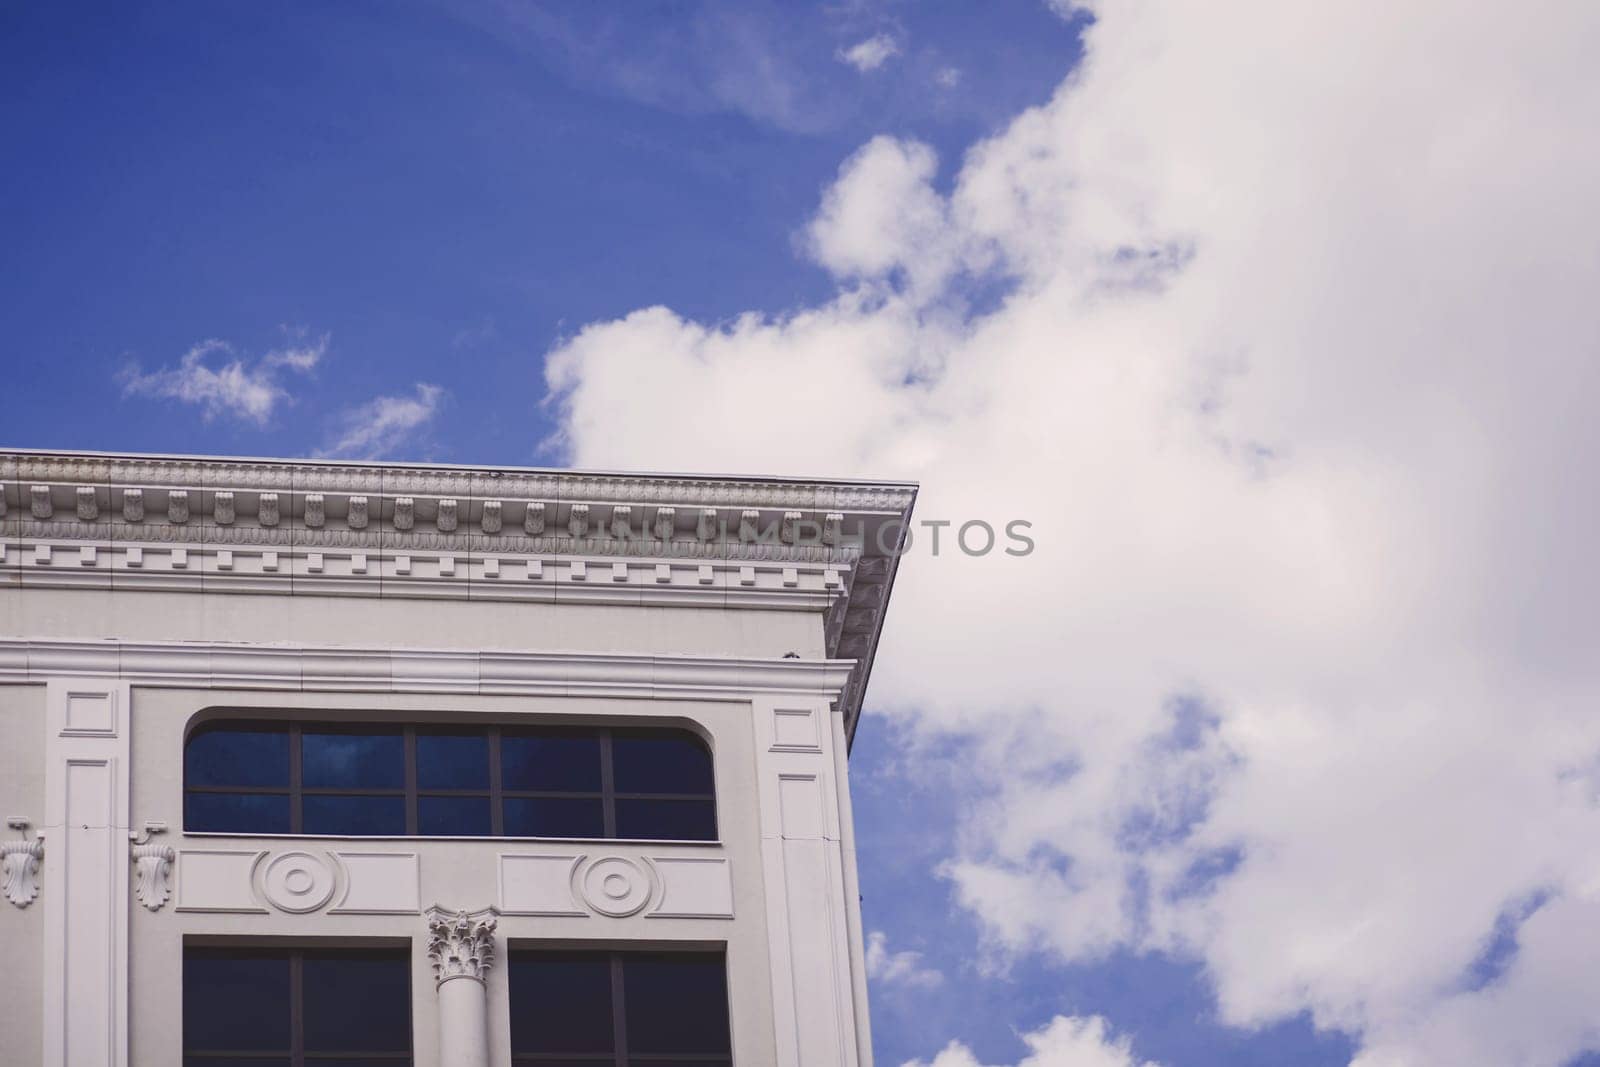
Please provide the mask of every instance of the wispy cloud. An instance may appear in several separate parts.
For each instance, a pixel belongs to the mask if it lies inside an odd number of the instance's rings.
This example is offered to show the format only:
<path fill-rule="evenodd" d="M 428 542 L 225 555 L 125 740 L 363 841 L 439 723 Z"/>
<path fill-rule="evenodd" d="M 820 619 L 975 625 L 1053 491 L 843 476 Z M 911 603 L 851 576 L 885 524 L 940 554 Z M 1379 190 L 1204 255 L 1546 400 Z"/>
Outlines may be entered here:
<path fill-rule="evenodd" d="M 922 953 L 910 950 L 893 952 L 889 949 L 886 935 L 881 931 L 871 931 L 868 936 L 866 950 L 866 965 L 868 976 L 876 981 L 928 988 L 942 984 L 943 976 L 939 971 L 922 966 Z"/>
<path fill-rule="evenodd" d="M 960 84 L 962 77 L 962 71 L 955 67 L 945 67 L 938 70 L 933 77 L 937 85 L 946 89 L 954 89 Z"/>
<path fill-rule="evenodd" d="M 335 440 L 317 454 L 326 458 L 378 459 L 392 454 L 401 446 L 418 439 L 422 431 L 437 413 L 447 394 L 443 388 L 435 384 L 417 383 L 413 395 L 381 396 L 346 410 L 338 419 Z"/>
<path fill-rule="evenodd" d="M 280 380 L 280 372 L 285 370 L 305 375 L 314 369 L 326 353 L 329 339 L 326 333 L 308 341 L 303 333 L 290 331 L 295 342 L 271 351 L 253 361 L 241 356 L 229 342 L 213 338 L 196 343 L 182 356 L 177 365 L 144 372 L 136 362 L 119 373 L 124 396 L 143 396 L 175 400 L 200 407 L 205 420 L 227 415 L 264 426 L 278 406 L 293 399 Z"/>
<path fill-rule="evenodd" d="M 860 72 L 865 73 L 877 70 L 901 51 L 895 39 L 889 35 L 880 33 L 864 40 L 848 48 L 841 48 L 836 55 L 840 60 L 854 67 Z"/>

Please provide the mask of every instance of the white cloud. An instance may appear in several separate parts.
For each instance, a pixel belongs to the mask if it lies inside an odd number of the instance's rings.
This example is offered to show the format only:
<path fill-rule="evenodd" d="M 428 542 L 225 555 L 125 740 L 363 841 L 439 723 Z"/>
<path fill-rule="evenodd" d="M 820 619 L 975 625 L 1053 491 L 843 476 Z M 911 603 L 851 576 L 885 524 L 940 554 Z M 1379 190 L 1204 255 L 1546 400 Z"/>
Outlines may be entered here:
<path fill-rule="evenodd" d="M 1558 1065 L 1599 1042 L 1600 969 L 1600 698 L 1596 479 L 1600 474 L 1595 315 L 1600 239 L 1600 82 L 1591 75 L 1600 6 L 1542 1 L 1505 18 L 1442 1 L 1385 7 L 1158 1 L 1099 9 L 1082 66 L 1054 97 L 966 155 L 946 196 L 926 146 L 878 138 L 847 162 L 807 232 L 806 249 L 841 281 L 838 298 L 798 312 L 703 326 L 658 307 L 583 328 L 549 356 L 573 460 L 583 465 L 723 470 L 732 452 L 749 471 L 918 477 L 925 518 L 1031 519 L 1039 550 L 1023 559 L 918 553 L 903 566 L 872 689 L 873 714 L 903 714 L 922 731 L 971 736 L 972 812 L 946 872 L 998 951 L 1090 960 L 1113 950 L 1166 951 L 1204 962 L 1224 1021 L 1249 1027 L 1302 1013 L 1357 1038 L 1360 1067 Z M 1497 965 L 1483 962 L 1498 930 L 1516 948 Z"/>
<path fill-rule="evenodd" d="M 412 395 L 381 396 L 349 409 L 340 416 L 334 442 L 317 454 L 325 458 L 375 459 L 391 456 L 408 444 L 415 450 L 423 429 L 432 421 L 446 395 L 441 386 L 418 382 Z"/>
<path fill-rule="evenodd" d="M 303 374 L 312 371 L 327 351 L 327 334 L 310 341 L 295 333 L 295 343 L 273 350 L 253 362 L 241 357 L 229 343 L 215 338 L 199 342 L 184 354 L 177 365 L 143 373 L 136 363 L 119 374 L 124 396 L 145 396 L 175 400 L 199 406 L 206 421 L 225 414 L 264 426 L 277 406 L 292 399 L 280 381 L 280 368 Z"/>
<path fill-rule="evenodd" d="M 928 988 L 942 984 L 943 976 L 938 970 L 922 966 L 922 953 L 912 950 L 893 952 L 889 950 L 886 934 L 880 931 L 871 931 L 867 938 L 865 962 L 868 976 L 878 982 Z"/>
<path fill-rule="evenodd" d="M 937 169 L 937 157 L 928 146 L 879 135 L 845 161 L 805 234 L 805 244 L 812 257 L 838 277 L 853 280 L 883 281 L 895 276 L 904 277 L 914 299 L 920 300 L 935 293 L 963 263 L 962 231 L 954 225 L 947 204 L 929 185 Z"/>
<path fill-rule="evenodd" d="M 1081 15 L 1094 13 L 1097 5 L 1097 0 L 1044 0 L 1045 6 L 1052 12 L 1064 20 L 1072 20 Z"/>
<path fill-rule="evenodd" d="M 938 70 L 934 76 L 935 82 L 941 87 L 947 89 L 953 89 L 960 84 L 962 77 L 961 69 L 954 67 L 945 67 Z"/>
<path fill-rule="evenodd" d="M 1015 1067 L 1161 1067 L 1151 1061 L 1140 1062 L 1133 1054 L 1128 1039 L 1110 1037 L 1105 1019 L 1098 1016 L 1084 1017 L 1058 1017 L 1039 1031 L 1021 1035 L 1030 1052 Z M 953 1042 L 930 1061 L 910 1061 L 902 1067 L 983 1067 L 970 1049 L 959 1042 Z"/>
<path fill-rule="evenodd" d="M 867 73 L 878 69 L 901 51 L 894 37 L 881 33 L 863 40 L 848 48 L 841 48 L 837 53 L 837 58 L 853 67 L 861 73 Z"/>

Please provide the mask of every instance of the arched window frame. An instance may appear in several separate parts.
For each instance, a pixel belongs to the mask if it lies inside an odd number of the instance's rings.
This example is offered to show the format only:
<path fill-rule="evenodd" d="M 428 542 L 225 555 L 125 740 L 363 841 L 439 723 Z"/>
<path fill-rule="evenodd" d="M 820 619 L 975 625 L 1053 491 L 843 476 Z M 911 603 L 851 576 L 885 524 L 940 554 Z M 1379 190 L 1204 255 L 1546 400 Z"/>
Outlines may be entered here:
<path fill-rule="evenodd" d="M 612 840 L 717 842 L 718 838 L 714 753 L 708 738 L 695 726 L 680 724 L 506 720 L 487 722 L 451 720 L 335 720 L 302 716 L 233 715 L 225 713 L 198 716 L 184 736 L 184 832 L 236 836 L 309 836 L 401 838 L 488 838 L 550 840 Z M 307 785 L 304 781 L 304 739 L 307 735 L 398 736 L 403 747 L 404 778 L 401 784 L 349 786 Z M 287 744 L 287 777 L 282 784 L 236 785 L 192 782 L 190 748 L 199 737 L 218 732 L 266 732 L 285 736 Z M 504 748 L 508 738 L 593 738 L 598 747 L 599 779 L 596 789 L 520 789 L 505 783 Z M 665 739 L 693 744 L 705 757 L 705 787 L 693 792 L 637 789 L 617 780 L 617 742 Z M 487 743 L 488 775 L 485 788 L 437 788 L 419 780 L 418 738 L 444 735 L 482 736 Z M 304 801 L 313 798 L 395 798 L 404 805 L 404 827 L 377 832 L 308 830 Z M 287 828 L 246 829 L 197 826 L 189 800 L 198 794 L 285 797 L 288 808 Z M 507 833 L 507 801 L 590 801 L 598 803 L 599 834 Z M 422 806 L 428 799 L 485 798 L 491 815 L 488 833 L 428 832 L 422 825 Z M 664 812 L 674 805 L 703 808 L 702 832 L 685 836 L 625 833 L 651 805 Z"/>

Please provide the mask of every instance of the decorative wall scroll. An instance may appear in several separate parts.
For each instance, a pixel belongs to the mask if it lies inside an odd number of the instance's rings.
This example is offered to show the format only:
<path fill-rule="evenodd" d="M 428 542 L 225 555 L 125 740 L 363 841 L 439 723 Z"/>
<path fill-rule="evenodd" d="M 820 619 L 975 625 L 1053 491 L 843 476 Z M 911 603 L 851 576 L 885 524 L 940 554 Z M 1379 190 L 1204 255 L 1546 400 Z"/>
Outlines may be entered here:
<path fill-rule="evenodd" d="M 317 911 L 331 899 L 337 882 L 337 876 L 330 863 L 308 852 L 294 851 L 277 855 L 264 868 L 261 881 L 262 891 L 268 902 L 281 911 L 298 914 Z"/>
<path fill-rule="evenodd" d="M 591 910 L 610 917 L 621 917 L 634 914 L 644 908 L 654 894 L 653 880 L 639 862 L 620 856 L 610 856 L 597 859 L 587 864 L 576 877 L 577 888 L 582 898 Z"/>
<path fill-rule="evenodd" d="M 732 918 L 733 912 L 732 887 L 727 858 L 719 856 L 653 856 L 502 853 L 499 858 L 499 898 L 501 914 L 620 918 L 641 914 L 654 918 Z"/>

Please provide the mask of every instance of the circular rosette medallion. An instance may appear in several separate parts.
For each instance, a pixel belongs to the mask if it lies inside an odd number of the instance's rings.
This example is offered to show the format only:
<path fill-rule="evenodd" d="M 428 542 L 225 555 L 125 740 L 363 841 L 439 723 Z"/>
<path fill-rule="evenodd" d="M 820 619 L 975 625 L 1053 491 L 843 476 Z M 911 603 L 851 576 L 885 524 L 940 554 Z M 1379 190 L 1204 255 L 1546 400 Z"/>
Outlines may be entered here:
<path fill-rule="evenodd" d="M 313 911 L 326 904 L 334 891 L 336 879 L 333 871 L 326 862 L 309 853 L 296 851 L 279 855 L 269 862 L 263 876 L 263 890 L 270 903 L 284 912 L 301 913 Z"/>
<path fill-rule="evenodd" d="M 652 893 L 652 879 L 640 864 L 631 859 L 613 856 L 594 860 L 580 875 L 579 882 L 583 898 L 593 910 L 607 916 L 620 917 L 631 915 L 639 911 L 649 903 Z"/>

